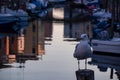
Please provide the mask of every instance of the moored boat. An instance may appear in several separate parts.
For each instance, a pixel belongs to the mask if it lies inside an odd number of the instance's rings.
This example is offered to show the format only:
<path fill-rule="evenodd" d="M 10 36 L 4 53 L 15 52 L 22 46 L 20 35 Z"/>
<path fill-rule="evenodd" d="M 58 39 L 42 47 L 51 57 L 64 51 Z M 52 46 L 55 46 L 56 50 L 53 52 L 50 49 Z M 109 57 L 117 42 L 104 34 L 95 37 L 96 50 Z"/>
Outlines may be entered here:
<path fill-rule="evenodd" d="M 91 43 L 92 43 L 93 51 L 96 52 L 103 52 L 101 53 L 105 52 L 103 53 L 109 53 L 120 54 L 120 38 L 114 38 L 110 40 L 101 40 L 93 39 Z"/>
<path fill-rule="evenodd" d="M 117 1 L 119 0 L 113 0 L 109 1 L 106 1 L 103 5 L 103 10 L 99 11 L 98 9 L 98 11 L 93 13 L 93 16 L 100 17 L 95 19 L 96 20 L 92 20 L 96 22 L 92 24 L 94 25 L 93 29 L 93 38 L 94 38 L 91 43 L 92 43 L 93 51 L 98 52 L 107 53 L 115 53 L 112 55 L 117 55 L 115 54 L 119 55 L 120 53 L 120 25 L 119 16 L 120 18 L 119 12 L 120 2 Z M 112 10 L 108 8 L 111 7 L 112 9 Z M 108 5 L 109 3 L 109 7 Z M 109 55 L 111 54 L 107 54 Z"/>
<path fill-rule="evenodd" d="M 16 21 L 16 17 L 11 14 L 7 13 L 0 13 L 0 26 L 6 24 L 6 23 L 10 23 Z"/>
<path fill-rule="evenodd" d="M 114 25 L 114 30 L 113 31 L 114 33 L 112 37 L 111 38 L 111 34 L 110 30 L 111 24 L 109 23 L 109 19 L 108 21 L 101 21 L 96 24 L 95 25 L 93 29 L 93 38 L 91 42 L 93 49 L 94 52 L 111 53 L 119 54 L 120 52 L 120 36 L 119 31 L 120 29 L 115 28 L 118 26 Z"/>
<path fill-rule="evenodd" d="M 14 15 L 8 14 L 2 14 L 1 12 L 0 17 L 0 32 L 7 32 L 12 30 L 10 29 L 14 29 L 12 27 L 15 25 L 17 20 L 16 17 L 12 16 Z"/>

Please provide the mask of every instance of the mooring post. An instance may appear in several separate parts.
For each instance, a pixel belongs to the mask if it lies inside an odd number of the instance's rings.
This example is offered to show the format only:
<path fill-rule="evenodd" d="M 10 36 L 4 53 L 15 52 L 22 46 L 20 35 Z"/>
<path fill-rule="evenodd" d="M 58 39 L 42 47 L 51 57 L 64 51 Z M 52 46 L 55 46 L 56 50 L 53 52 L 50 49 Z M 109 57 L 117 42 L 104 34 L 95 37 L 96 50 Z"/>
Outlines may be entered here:
<path fill-rule="evenodd" d="M 93 70 L 85 69 L 80 69 L 82 70 L 77 70 L 76 73 L 76 79 L 79 80 L 94 80 L 94 71 Z"/>

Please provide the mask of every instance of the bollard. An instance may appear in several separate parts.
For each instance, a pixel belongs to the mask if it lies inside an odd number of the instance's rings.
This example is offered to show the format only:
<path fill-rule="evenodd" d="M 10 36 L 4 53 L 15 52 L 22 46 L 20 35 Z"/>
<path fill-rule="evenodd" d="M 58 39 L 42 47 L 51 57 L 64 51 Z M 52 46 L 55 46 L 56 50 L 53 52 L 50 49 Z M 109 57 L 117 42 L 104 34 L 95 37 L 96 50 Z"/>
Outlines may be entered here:
<path fill-rule="evenodd" d="M 77 70 L 76 72 L 76 76 L 77 80 L 94 80 L 94 71 L 89 69 L 84 69 L 80 70 Z"/>

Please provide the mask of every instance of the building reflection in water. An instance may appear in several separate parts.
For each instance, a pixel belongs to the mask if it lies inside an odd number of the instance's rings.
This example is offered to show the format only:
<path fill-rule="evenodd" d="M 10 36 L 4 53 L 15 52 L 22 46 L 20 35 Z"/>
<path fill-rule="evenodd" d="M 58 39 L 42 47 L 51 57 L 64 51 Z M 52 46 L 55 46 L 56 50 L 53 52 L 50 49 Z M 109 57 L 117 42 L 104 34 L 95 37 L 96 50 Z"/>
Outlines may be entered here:
<path fill-rule="evenodd" d="M 91 19 L 87 16 L 89 16 L 89 11 L 87 9 L 80 7 L 75 7 L 73 4 L 72 8 L 68 9 L 69 8 L 65 8 L 64 13 L 65 18 L 69 18 L 70 21 L 69 22 L 64 24 L 65 25 L 64 30 L 64 38 L 71 38 L 80 39 L 80 35 L 83 34 L 85 34 L 86 33 L 91 39 L 92 35 L 92 30 Z M 77 3 L 80 5 L 82 4 Z"/>
<path fill-rule="evenodd" d="M 34 55 L 38 55 L 42 56 L 44 53 L 44 25 L 43 27 L 41 21 L 37 20 L 36 20 L 32 22 L 31 22 L 29 27 L 26 29 L 25 34 L 25 46 L 24 53 L 27 54 Z"/>
<path fill-rule="evenodd" d="M 120 62 L 119 64 L 120 60 L 120 57 L 116 56 L 118 57 L 111 56 L 107 56 L 103 55 L 94 54 L 91 61 L 90 60 L 89 64 L 94 65 L 96 65 L 98 68 L 100 72 L 107 72 L 109 68 L 110 72 L 110 79 L 111 79 L 115 78 L 112 76 L 116 75 L 118 78 L 118 80 L 120 80 Z"/>
<path fill-rule="evenodd" d="M 92 33 L 91 26 L 89 21 L 85 22 L 77 23 L 72 23 L 72 26 L 68 26 L 70 25 L 66 23 L 64 29 L 64 38 L 73 38 L 80 39 L 80 35 L 85 33 L 89 35 L 90 39 L 92 37 Z"/>
<path fill-rule="evenodd" d="M 1 63 L 0 61 L 1 65 L 3 63 L 10 63 L 15 62 L 15 57 L 16 59 L 15 52 L 16 52 L 15 48 L 16 50 L 17 48 L 17 44 L 15 45 L 16 40 L 14 39 L 17 39 L 17 35 L 13 35 L 1 34 L 3 37 L 1 37 L 0 40 L 0 57 L 1 61 L 0 59 Z M 14 49 L 15 50 L 15 51 L 13 51 Z M 3 36 L 3 35 L 4 35 L 5 36 Z M 11 40 L 12 40 L 12 41 L 11 42 Z"/>
<path fill-rule="evenodd" d="M 44 31 L 45 41 L 52 41 L 53 29 L 51 20 L 50 22 L 45 22 L 44 20 L 43 24 L 45 32 Z"/>
<path fill-rule="evenodd" d="M 29 27 L 25 28 L 27 29 L 21 30 L 20 30 L 18 34 L 2 33 L 0 37 L 0 64 L 12 63 L 16 62 L 21 63 L 25 63 L 26 60 L 35 60 L 42 59 L 42 57 L 45 53 L 45 46 L 44 48 L 45 42 L 45 36 L 49 37 L 48 41 L 49 40 L 51 40 L 52 30 L 53 29 L 48 29 L 50 24 L 46 25 L 46 23 L 45 22 L 41 22 L 41 20 L 36 20 L 31 22 L 30 21 Z M 45 31 L 45 27 L 48 31 L 46 34 Z"/>
<path fill-rule="evenodd" d="M 78 69 L 79 70 L 75 71 L 76 77 L 77 80 L 94 80 L 94 71 L 92 70 L 87 68 L 87 64 L 85 62 L 85 69 L 81 69 L 80 66 L 82 66 L 78 64 Z"/>
<path fill-rule="evenodd" d="M 120 63 L 120 57 L 116 56 L 118 57 L 114 56 L 109 56 L 105 55 L 93 54 L 92 59 L 87 63 L 91 65 L 97 66 L 97 70 L 98 68 L 100 72 L 105 72 L 103 73 L 107 72 L 105 73 L 110 72 L 109 74 L 109 78 L 112 79 L 114 79 L 115 76 L 117 76 L 117 80 L 120 80 L 120 66 L 119 61 Z M 79 70 L 75 71 L 76 75 L 76 79 L 79 80 L 94 80 L 94 75 L 95 75 L 93 70 L 89 69 L 77 69 Z"/>

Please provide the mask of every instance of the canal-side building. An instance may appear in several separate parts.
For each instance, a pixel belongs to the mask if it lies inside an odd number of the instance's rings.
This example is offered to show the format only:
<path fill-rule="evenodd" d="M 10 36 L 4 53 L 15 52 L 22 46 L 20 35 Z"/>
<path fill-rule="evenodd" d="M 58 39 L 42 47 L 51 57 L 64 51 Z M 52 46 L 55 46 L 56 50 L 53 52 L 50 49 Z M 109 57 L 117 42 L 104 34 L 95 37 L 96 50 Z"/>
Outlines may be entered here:
<path fill-rule="evenodd" d="M 10 40 L 12 38 L 8 36 L 1 38 L 0 39 L 0 61 L 2 64 L 6 63 L 10 63 L 15 62 L 15 58 L 16 58 L 14 51 L 11 49 L 17 46 L 12 46 L 15 44 L 12 44 Z"/>
<path fill-rule="evenodd" d="M 9 49 L 9 37 L 7 36 L 8 37 L 1 38 L 0 41 L 0 63 L 7 63 L 8 61 Z"/>
<path fill-rule="evenodd" d="M 10 38 L 10 45 L 11 47 L 10 46 L 11 53 L 16 55 L 21 54 L 25 53 L 24 52 L 24 34 L 20 35 L 22 36 L 17 36 L 17 35 Z"/>
<path fill-rule="evenodd" d="M 45 33 L 44 31 L 45 35 L 44 33 L 45 39 L 45 41 L 52 41 L 53 29 L 52 25 L 53 27 L 52 22 L 43 22 L 44 26 Z"/>
<path fill-rule="evenodd" d="M 25 33 L 25 47 L 24 54 L 39 55 L 43 55 L 44 53 L 44 26 L 42 26 L 42 22 L 40 20 L 36 20 L 32 22 L 31 22 L 29 26 L 26 30 Z"/>

